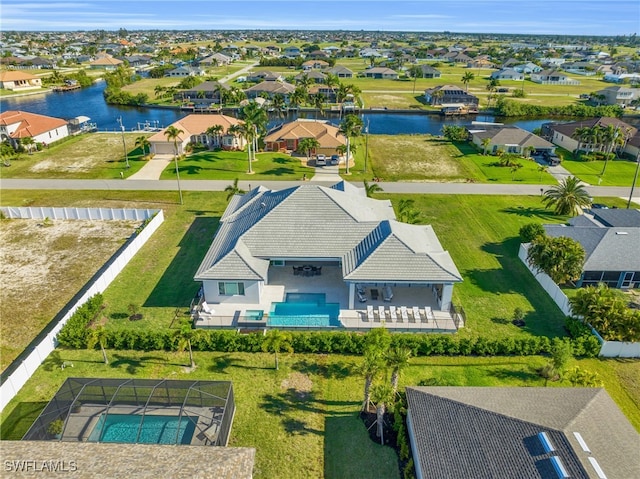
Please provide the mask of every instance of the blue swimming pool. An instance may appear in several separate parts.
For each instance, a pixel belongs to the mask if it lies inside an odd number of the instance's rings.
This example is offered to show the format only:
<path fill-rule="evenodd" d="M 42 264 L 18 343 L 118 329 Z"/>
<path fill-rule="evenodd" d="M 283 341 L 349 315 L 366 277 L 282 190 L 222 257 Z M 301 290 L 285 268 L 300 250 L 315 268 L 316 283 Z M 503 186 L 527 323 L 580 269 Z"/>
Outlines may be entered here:
<path fill-rule="evenodd" d="M 194 433 L 198 417 L 192 417 L 162 416 L 148 415 L 144 416 L 119 414 L 102 414 L 88 438 L 88 442 L 123 443 L 166 444 L 190 444 Z"/>
<path fill-rule="evenodd" d="M 339 303 L 326 303 L 326 299 L 325 294 L 317 293 L 287 293 L 285 302 L 272 303 L 272 305 L 267 324 L 272 327 L 338 327 L 342 326 L 339 320 L 340 308 Z"/>

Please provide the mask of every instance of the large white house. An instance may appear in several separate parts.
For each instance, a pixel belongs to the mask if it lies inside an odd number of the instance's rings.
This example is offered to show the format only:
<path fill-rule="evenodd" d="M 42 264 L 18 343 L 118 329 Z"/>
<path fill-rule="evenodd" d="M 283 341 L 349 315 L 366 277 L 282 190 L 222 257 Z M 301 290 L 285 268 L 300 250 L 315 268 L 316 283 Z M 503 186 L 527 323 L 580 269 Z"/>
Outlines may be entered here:
<path fill-rule="evenodd" d="M 213 311 L 229 319 L 216 324 L 228 325 L 251 310 L 272 311 L 274 303 L 285 302 L 288 294 L 319 294 L 325 296 L 328 303 L 339 304 L 340 318 L 357 317 L 356 310 L 364 311 L 368 305 L 376 305 L 375 316 L 368 316 L 372 322 L 394 323 L 391 306 L 398 309 L 397 317 L 402 318 L 406 307 L 414 314 L 405 316 L 406 324 L 430 319 L 424 309 L 451 320 L 450 311 L 454 283 L 461 282 L 462 278 L 448 252 L 443 249 L 432 227 L 428 225 L 412 225 L 397 221 L 390 201 L 367 198 L 364 190 L 341 181 L 331 187 L 307 184 L 281 190 L 258 187 L 243 195 L 234 196 L 221 219 L 219 229 L 194 278 L 201 283 L 205 313 Z"/>
<path fill-rule="evenodd" d="M 15 147 L 23 138 L 31 138 L 37 143 L 50 144 L 69 135 L 69 131 L 67 121 L 63 119 L 21 111 L 8 110 L 0 113 L 0 141 L 9 140 Z"/>

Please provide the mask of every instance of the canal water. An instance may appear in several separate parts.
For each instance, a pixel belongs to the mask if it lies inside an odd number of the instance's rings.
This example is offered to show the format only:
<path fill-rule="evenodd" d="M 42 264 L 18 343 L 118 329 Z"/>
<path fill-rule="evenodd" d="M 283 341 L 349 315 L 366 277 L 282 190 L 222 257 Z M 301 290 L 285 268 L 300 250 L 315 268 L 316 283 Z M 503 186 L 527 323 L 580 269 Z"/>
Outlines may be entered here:
<path fill-rule="evenodd" d="M 156 107 L 149 108 L 109 105 L 104 101 L 103 92 L 106 85 L 102 80 L 88 88 L 60 93 L 45 93 L 20 97 L 2 98 L 0 105 L 0 110 L 19 110 L 61 118 L 69 119 L 79 116 L 87 116 L 96 124 L 99 131 L 120 131 L 119 120 L 128 131 L 139 130 L 145 127 L 163 128 L 190 113 L 186 111 Z M 443 125 L 468 125 L 472 120 L 481 121 L 498 121 L 516 125 L 531 132 L 549 119 L 532 120 L 496 119 L 491 116 L 480 115 L 464 118 L 444 118 L 438 115 L 419 113 L 391 113 L 383 110 L 360 114 L 370 134 L 440 134 Z M 326 112 L 322 115 L 315 111 L 302 111 L 298 113 L 291 112 L 283 117 L 273 116 L 270 120 L 270 127 L 299 118 L 316 118 L 325 119 L 338 125 L 341 119 L 338 113 Z"/>

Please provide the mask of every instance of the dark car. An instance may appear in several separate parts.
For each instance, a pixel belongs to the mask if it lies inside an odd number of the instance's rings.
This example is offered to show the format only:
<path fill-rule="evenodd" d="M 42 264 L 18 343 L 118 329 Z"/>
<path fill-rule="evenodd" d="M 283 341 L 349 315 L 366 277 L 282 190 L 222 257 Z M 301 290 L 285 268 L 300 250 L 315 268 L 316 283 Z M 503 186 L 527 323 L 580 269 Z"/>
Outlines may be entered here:
<path fill-rule="evenodd" d="M 551 166 L 556 166 L 560 164 L 561 160 L 555 153 L 551 153 L 551 152 L 546 151 L 543 153 L 543 157 L 547 163 Z"/>
<path fill-rule="evenodd" d="M 340 159 L 339 155 L 335 154 L 330 157 L 330 164 L 333 165 L 338 165 L 340 160 Z"/>

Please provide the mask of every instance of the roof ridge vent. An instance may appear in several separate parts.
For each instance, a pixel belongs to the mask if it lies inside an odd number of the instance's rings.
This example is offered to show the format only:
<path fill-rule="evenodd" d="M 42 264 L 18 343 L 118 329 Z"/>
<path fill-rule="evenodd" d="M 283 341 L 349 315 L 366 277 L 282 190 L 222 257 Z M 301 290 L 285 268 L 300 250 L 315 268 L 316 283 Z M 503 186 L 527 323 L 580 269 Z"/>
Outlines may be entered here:
<path fill-rule="evenodd" d="M 624 231 L 618 231 L 617 230 L 616 235 L 628 235 L 628 232 Z"/>
<path fill-rule="evenodd" d="M 594 457 L 589 457 L 588 459 L 595 470 L 597 474 L 599 479 L 607 479 L 607 477 L 597 461 Z"/>
<path fill-rule="evenodd" d="M 550 440 L 546 432 L 539 432 L 537 435 L 546 453 L 554 452 L 556 450 L 555 449 Z"/>

